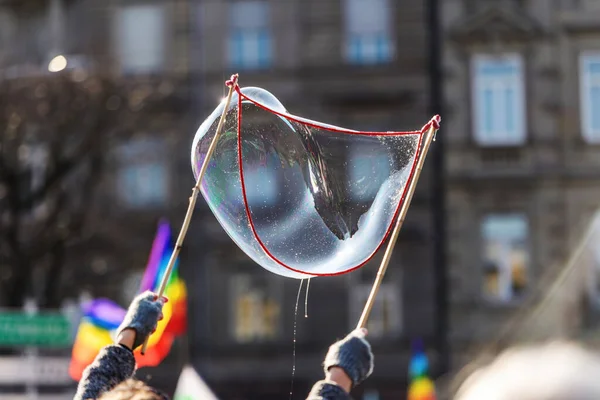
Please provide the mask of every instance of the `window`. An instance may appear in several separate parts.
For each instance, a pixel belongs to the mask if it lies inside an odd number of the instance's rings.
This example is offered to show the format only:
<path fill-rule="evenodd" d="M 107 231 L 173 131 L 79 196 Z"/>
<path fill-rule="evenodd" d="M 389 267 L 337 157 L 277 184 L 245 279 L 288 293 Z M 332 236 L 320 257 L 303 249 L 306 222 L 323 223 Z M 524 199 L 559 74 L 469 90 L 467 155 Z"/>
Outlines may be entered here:
<path fill-rule="evenodd" d="M 520 299 L 528 287 L 530 256 L 528 242 L 529 233 L 528 222 L 525 216 L 520 214 L 496 214 L 487 216 L 483 219 L 481 227 L 483 242 L 483 293 L 488 299 L 506 302 Z"/>
<path fill-rule="evenodd" d="M 154 207 L 164 205 L 168 199 L 169 187 L 169 178 L 166 160 L 160 155 L 164 154 L 164 146 L 161 141 L 145 140 L 141 139 L 130 142 L 120 148 L 118 153 L 119 159 L 119 168 L 117 174 L 117 191 L 123 203 L 129 207 L 138 208 Z"/>
<path fill-rule="evenodd" d="M 369 202 L 374 200 L 382 184 L 389 178 L 391 170 L 390 163 L 391 161 L 389 155 L 376 150 L 368 150 L 362 149 L 362 151 L 353 151 L 350 156 L 348 177 L 351 198 L 354 200 Z"/>
<path fill-rule="evenodd" d="M 345 45 L 345 56 L 348 61 L 355 64 L 373 64 L 382 63 L 390 61 L 393 55 L 393 46 L 391 36 L 391 9 L 389 0 L 346 0 L 345 5 L 346 34 Z"/>
<path fill-rule="evenodd" d="M 158 71 L 162 66 L 165 55 L 165 17 L 163 5 L 133 5 L 121 7 L 118 11 L 116 25 L 116 48 L 122 69 L 126 72 L 141 72 L 145 73 Z"/>
<path fill-rule="evenodd" d="M 368 320 L 367 327 L 370 338 L 375 338 L 396 337 L 402 332 L 402 305 L 400 293 L 400 282 L 391 279 L 381 284 L 380 288 Z M 372 288 L 374 279 L 374 275 L 366 273 L 362 274 L 363 271 L 357 271 L 358 279 L 351 286 L 349 294 L 350 295 L 351 315 L 350 320 L 353 325 L 359 320 Z"/>
<path fill-rule="evenodd" d="M 581 55 L 580 62 L 580 92 L 582 133 L 585 140 L 590 143 L 600 143 L 600 52 L 596 53 L 585 53 Z"/>
<path fill-rule="evenodd" d="M 366 390 L 363 395 L 363 400 L 380 400 L 379 392 L 377 390 L 369 389 L 371 390 Z"/>
<path fill-rule="evenodd" d="M 163 205 L 166 200 L 166 181 L 167 181 L 165 164 L 160 163 L 145 163 L 145 164 L 125 166 L 119 173 L 119 189 L 122 194 L 122 198 L 127 205 L 139 208 Z"/>
<path fill-rule="evenodd" d="M 523 64 L 520 56 L 515 54 L 501 56 L 476 55 L 472 61 L 472 88 L 473 120 L 475 140 L 481 145 L 492 146 L 507 146 L 524 144 L 526 137 L 524 78 Z"/>
<path fill-rule="evenodd" d="M 244 181 L 247 201 L 250 206 L 270 206 L 276 204 L 279 194 L 279 176 L 278 171 L 273 168 L 254 168 L 244 165 Z M 241 198 L 241 181 L 235 180 L 233 185 L 229 187 L 229 194 L 230 198 L 234 199 Z"/>
<path fill-rule="evenodd" d="M 243 343 L 276 339 L 280 333 L 280 313 L 281 295 L 280 286 L 276 286 L 276 281 L 272 281 L 264 276 L 252 276 L 248 274 L 238 274 L 231 278 L 233 318 L 232 333 L 236 341 Z"/>
<path fill-rule="evenodd" d="M 231 27 L 229 39 L 229 62 L 231 67 L 245 69 L 258 69 L 267 67 L 271 64 L 272 54 L 272 42 L 270 30 L 270 12 L 268 3 L 264 1 L 257 1 L 236 1 L 230 4 L 230 21 Z"/>

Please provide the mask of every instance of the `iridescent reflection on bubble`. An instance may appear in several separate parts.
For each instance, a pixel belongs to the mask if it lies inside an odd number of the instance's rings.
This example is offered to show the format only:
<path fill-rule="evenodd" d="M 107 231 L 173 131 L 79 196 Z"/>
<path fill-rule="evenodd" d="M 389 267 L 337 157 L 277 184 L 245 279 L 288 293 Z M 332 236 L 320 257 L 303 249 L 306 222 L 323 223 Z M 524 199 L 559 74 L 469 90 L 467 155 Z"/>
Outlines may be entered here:
<path fill-rule="evenodd" d="M 262 88 L 242 88 L 241 140 L 243 179 L 246 197 L 243 193 L 238 153 L 238 113 L 239 95 L 235 92 L 229 107 L 224 128 L 201 185 L 201 191 L 213 213 L 228 234 L 247 255 L 264 268 L 276 274 L 299 279 L 317 275 L 339 274 L 350 271 L 366 262 L 381 245 L 392 223 L 412 171 L 420 139 L 420 133 L 367 135 L 290 115 L 274 96 Z M 199 128 L 192 147 L 192 169 L 197 177 L 224 107 L 223 101 Z"/>

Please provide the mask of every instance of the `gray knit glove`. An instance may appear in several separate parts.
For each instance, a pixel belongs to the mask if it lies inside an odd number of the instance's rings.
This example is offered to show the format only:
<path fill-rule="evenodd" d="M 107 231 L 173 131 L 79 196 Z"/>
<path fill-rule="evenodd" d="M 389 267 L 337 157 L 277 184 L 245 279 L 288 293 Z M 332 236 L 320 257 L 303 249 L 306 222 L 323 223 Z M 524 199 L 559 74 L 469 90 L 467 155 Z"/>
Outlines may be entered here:
<path fill-rule="evenodd" d="M 162 309 L 165 299 L 157 299 L 157 295 L 149 291 L 146 291 L 138 296 L 133 300 L 123 321 L 118 330 L 120 332 L 125 329 L 133 329 L 137 332 L 132 351 L 142 345 L 145 341 L 157 328 L 158 321 L 162 319 Z"/>
<path fill-rule="evenodd" d="M 338 367 L 343 369 L 352 381 L 354 386 L 359 384 L 371 375 L 374 365 L 374 357 L 371 351 L 371 347 L 365 338 L 365 331 L 357 329 L 341 340 L 330 346 L 324 362 L 324 368 L 326 373 L 331 367 Z"/>

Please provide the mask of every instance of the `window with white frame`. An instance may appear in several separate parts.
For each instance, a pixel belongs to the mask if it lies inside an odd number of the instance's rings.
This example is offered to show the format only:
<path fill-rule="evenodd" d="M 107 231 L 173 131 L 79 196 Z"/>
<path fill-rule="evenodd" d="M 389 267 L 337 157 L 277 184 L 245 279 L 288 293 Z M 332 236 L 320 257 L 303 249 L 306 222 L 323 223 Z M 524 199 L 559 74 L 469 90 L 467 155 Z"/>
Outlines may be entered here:
<path fill-rule="evenodd" d="M 123 71 L 129 73 L 151 73 L 161 69 L 165 58 L 166 26 L 164 4 L 141 4 L 124 6 L 117 9 L 115 42 L 117 54 Z"/>
<path fill-rule="evenodd" d="M 281 285 L 265 276 L 256 276 L 248 274 L 234 274 L 230 280 L 232 307 L 231 332 L 234 339 L 238 342 L 243 343 L 276 339 L 281 333 Z"/>
<path fill-rule="evenodd" d="M 136 139 L 122 145 L 118 150 L 119 165 L 117 173 L 117 189 L 121 202 L 125 205 L 132 208 L 143 208 L 163 206 L 168 201 L 169 187 L 169 175 L 166 160 L 162 155 L 164 151 L 164 144 L 159 140 Z"/>
<path fill-rule="evenodd" d="M 393 58 L 394 48 L 392 38 L 391 16 L 392 14 L 390 0 L 345 0 L 345 25 L 346 29 L 345 46 L 345 57 L 350 63 L 359 64 L 371 64 L 384 63 L 389 61 Z"/>
<path fill-rule="evenodd" d="M 524 85 L 525 75 L 522 57 L 517 54 L 506 54 L 502 55 L 475 55 L 472 60 L 472 111 L 474 135 L 477 142 L 484 146 L 507 146 L 522 145 L 526 139 L 526 121 L 525 92 Z"/>
<path fill-rule="evenodd" d="M 244 184 L 246 199 L 250 206 L 272 206 L 276 205 L 279 199 L 282 181 L 281 172 L 277 157 L 270 154 L 264 159 L 265 163 L 259 163 L 245 161 L 243 167 Z M 226 195 L 233 201 L 243 201 L 241 181 L 239 179 L 230 180 Z M 227 153 L 228 162 L 237 163 L 237 159 L 233 160 L 238 155 L 233 153 Z"/>
<path fill-rule="evenodd" d="M 581 54 L 580 59 L 580 97 L 581 125 L 583 138 L 589 143 L 600 143 L 600 52 L 586 52 Z"/>
<path fill-rule="evenodd" d="M 529 230 L 528 221 L 525 215 L 516 213 L 504 214 L 491 214 L 484 217 L 481 223 L 481 227 L 483 259 L 483 286 L 482 291 L 485 297 L 493 301 L 507 302 L 518 300 L 525 292 L 529 283 L 530 254 L 529 245 Z"/>
<path fill-rule="evenodd" d="M 273 167 L 271 168 L 261 168 L 251 165 L 244 165 L 244 183 L 246 198 L 249 205 L 254 206 L 262 205 L 267 206 L 275 205 L 279 197 L 279 171 Z M 233 198 L 241 198 L 241 183 L 237 179 L 229 188 L 229 195 Z"/>
<path fill-rule="evenodd" d="M 379 149 L 367 149 L 360 147 L 349 153 L 348 172 L 348 181 L 350 192 L 350 197 L 354 200 L 369 202 L 374 200 L 383 183 L 389 178 L 391 170 L 390 161 L 390 155 L 383 152 Z"/>
<path fill-rule="evenodd" d="M 230 31 L 228 43 L 229 51 L 229 63 L 231 67 L 245 69 L 259 69 L 269 67 L 272 61 L 272 41 L 270 25 L 270 11 L 269 4 L 263 0 L 238 0 L 230 3 Z"/>

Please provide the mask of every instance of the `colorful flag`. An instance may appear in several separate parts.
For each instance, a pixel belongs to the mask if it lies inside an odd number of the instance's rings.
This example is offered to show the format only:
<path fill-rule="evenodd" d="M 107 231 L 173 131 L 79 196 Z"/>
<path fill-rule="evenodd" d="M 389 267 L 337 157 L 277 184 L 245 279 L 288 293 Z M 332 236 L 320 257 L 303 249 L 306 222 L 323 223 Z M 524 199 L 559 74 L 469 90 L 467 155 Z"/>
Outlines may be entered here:
<path fill-rule="evenodd" d="M 163 313 L 165 313 L 165 318 L 162 322 L 164 332 L 176 335 L 181 335 L 187 330 L 187 305 L 187 293 L 185 283 L 179 278 L 178 269 L 178 260 L 176 260 L 171 276 L 165 290 L 164 294 L 169 300 L 163 309 Z M 170 230 L 167 224 L 163 223 L 159 228 L 153 247 L 148 265 L 141 283 L 140 292 L 148 290 L 158 292 L 162 278 L 165 273 L 172 253 L 174 248 L 171 239 Z M 159 334 L 161 326 L 156 330 Z M 169 317 L 168 322 L 166 313 L 169 313 Z"/>
<path fill-rule="evenodd" d="M 102 348 L 113 343 L 118 329 L 127 311 L 109 299 L 96 299 L 83 306 L 83 317 L 81 321 L 72 351 L 72 356 L 69 373 L 73 380 L 80 380 L 84 369 L 93 361 Z M 169 300 L 163 308 L 164 319 L 159 321 L 156 332 L 149 338 L 148 347 L 145 355 L 141 356 L 141 347 L 134 352 L 138 368 L 145 367 L 157 366 L 169 353 L 175 338 L 185 333 L 187 325 L 186 298 L 187 294 L 185 285 L 179 277 L 176 263 L 164 294 Z M 166 269 L 173 249 L 169 225 L 165 222 L 160 222 L 141 286 L 141 292 L 147 290 L 158 291 L 161 279 Z"/>
<path fill-rule="evenodd" d="M 408 400 L 436 400 L 435 386 L 433 382 L 429 377 L 429 365 L 427 357 L 425 353 L 423 343 L 419 340 L 413 343 L 413 354 L 409 366 L 409 379 Z"/>

